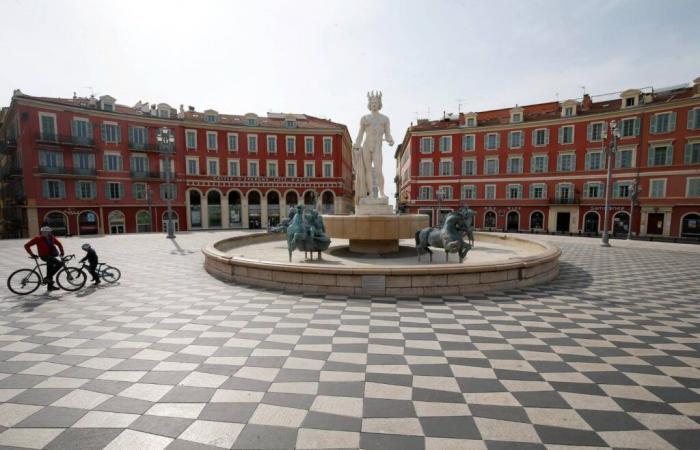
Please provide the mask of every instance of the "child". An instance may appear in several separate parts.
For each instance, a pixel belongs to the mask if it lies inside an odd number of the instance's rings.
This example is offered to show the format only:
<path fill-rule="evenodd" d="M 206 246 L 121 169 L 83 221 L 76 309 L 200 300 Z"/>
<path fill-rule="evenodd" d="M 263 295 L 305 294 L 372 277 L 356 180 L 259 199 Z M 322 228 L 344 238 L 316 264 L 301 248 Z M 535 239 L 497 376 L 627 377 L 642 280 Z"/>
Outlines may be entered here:
<path fill-rule="evenodd" d="M 101 282 L 97 273 L 96 269 L 98 265 L 98 257 L 94 249 L 88 243 L 84 243 L 81 247 L 87 254 L 79 261 L 82 263 L 87 259 L 89 264 L 88 269 L 93 278 L 93 283 L 98 284 Z"/>

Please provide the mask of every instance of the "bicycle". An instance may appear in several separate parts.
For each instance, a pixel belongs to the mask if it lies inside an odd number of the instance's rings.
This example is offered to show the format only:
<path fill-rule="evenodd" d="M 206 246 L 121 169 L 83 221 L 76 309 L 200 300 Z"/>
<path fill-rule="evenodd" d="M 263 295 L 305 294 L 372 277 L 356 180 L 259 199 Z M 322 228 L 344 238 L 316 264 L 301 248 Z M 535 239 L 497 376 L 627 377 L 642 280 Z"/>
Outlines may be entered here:
<path fill-rule="evenodd" d="M 98 263 L 96 270 L 98 276 L 104 281 L 109 284 L 111 284 L 119 280 L 121 276 L 120 270 L 115 267 L 108 265 L 105 263 Z M 87 268 L 88 264 L 83 261 L 80 269 L 86 276 L 90 274 Z"/>
<path fill-rule="evenodd" d="M 7 280 L 7 286 L 9 290 L 18 295 L 26 295 L 33 292 L 46 282 L 41 269 L 45 264 L 38 264 L 39 257 L 28 257 L 34 260 L 36 267 L 32 269 L 25 268 L 17 270 L 10 275 Z M 61 257 L 61 266 L 54 276 L 54 278 L 61 289 L 68 291 L 76 291 L 84 286 L 87 278 L 85 274 L 80 270 L 76 268 L 66 266 L 66 262 L 74 258 L 74 254 Z"/>

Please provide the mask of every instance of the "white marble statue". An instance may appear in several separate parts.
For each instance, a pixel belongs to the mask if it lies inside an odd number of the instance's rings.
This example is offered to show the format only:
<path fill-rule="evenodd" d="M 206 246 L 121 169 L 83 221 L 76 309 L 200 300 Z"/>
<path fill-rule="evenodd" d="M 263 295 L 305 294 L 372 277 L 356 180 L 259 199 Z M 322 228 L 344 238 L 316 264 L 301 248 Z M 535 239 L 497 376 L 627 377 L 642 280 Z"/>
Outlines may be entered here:
<path fill-rule="evenodd" d="M 387 199 L 384 190 L 384 179 L 382 171 L 382 143 L 384 139 L 392 147 L 394 142 L 390 132 L 390 123 L 389 118 L 378 111 L 382 108 L 382 92 L 369 92 L 367 96 L 368 100 L 368 109 L 372 112 L 361 118 L 359 132 L 353 147 L 353 165 L 356 177 L 355 184 L 355 201 L 358 205 L 361 199 L 372 196 L 373 167 L 380 199 Z"/>

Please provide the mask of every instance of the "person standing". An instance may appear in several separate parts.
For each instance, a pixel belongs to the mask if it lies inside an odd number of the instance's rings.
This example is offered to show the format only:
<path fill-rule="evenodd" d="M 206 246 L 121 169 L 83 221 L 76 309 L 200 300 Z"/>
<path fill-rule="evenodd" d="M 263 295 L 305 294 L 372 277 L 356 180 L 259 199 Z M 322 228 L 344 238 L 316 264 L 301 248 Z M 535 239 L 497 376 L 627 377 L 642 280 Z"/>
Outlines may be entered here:
<path fill-rule="evenodd" d="M 48 291 L 58 290 L 59 288 L 54 286 L 53 281 L 53 277 L 63 264 L 63 263 L 57 256 L 64 256 L 64 250 L 62 245 L 58 239 L 52 233 L 52 229 L 47 226 L 42 226 L 40 230 L 40 235 L 35 237 L 26 243 L 24 247 L 28 254 L 33 258 L 39 258 L 47 264 L 47 272 L 45 280 Z M 34 254 L 31 249 L 32 246 L 36 246 L 38 255 Z"/>

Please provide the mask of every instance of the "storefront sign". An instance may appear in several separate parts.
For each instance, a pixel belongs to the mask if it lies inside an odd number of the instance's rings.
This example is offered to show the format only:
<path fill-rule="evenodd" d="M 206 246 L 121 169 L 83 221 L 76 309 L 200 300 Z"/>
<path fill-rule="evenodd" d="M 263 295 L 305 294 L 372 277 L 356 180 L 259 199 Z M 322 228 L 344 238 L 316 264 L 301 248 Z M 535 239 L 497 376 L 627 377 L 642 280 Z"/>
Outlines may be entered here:
<path fill-rule="evenodd" d="M 608 208 L 611 211 L 625 211 L 627 207 L 617 206 L 612 206 Z M 602 206 L 591 206 L 589 211 L 604 211 L 606 207 Z"/>

